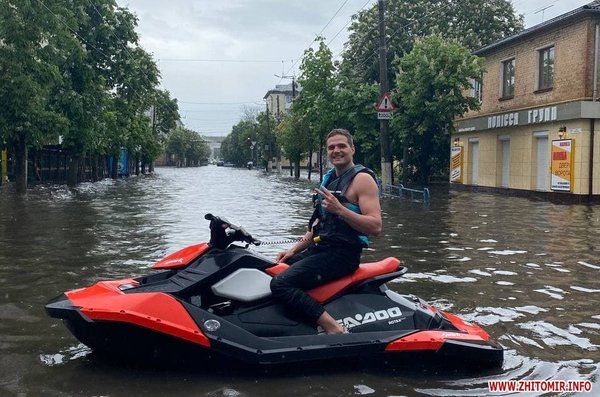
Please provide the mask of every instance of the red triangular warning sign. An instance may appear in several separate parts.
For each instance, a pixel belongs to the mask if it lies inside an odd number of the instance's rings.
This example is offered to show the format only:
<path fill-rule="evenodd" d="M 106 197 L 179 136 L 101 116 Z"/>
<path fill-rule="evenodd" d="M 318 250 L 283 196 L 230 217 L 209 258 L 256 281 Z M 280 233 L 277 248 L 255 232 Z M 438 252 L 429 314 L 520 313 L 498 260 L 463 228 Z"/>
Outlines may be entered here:
<path fill-rule="evenodd" d="M 390 112 L 396 109 L 396 108 L 392 102 L 391 98 L 391 94 L 389 92 L 385 92 L 381 97 L 376 109 L 379 112 Z"/>

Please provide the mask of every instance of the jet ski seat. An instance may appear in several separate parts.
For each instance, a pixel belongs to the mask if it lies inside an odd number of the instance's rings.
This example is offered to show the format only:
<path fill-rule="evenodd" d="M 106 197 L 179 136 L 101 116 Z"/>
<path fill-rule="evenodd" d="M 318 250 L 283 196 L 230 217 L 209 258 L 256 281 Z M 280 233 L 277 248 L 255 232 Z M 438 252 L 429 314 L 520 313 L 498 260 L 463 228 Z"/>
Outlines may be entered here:
<path fill-rule="evenodd" d="M 400 260 L 394 257 L 389 257 L 380 261 L 374 262 L 361 263 L 356 271 L 353 273 L 308 291 L 308 294 L 321 304 L 325 302 L 347 289 L 373 277 L 382 276 L 387 274 L 396 272 L 400 266 Z M 290 266 L 284 263 L 279 263 L 274 266 L 266 269 L 267 273 L 274 277 L 285 270 Z"/>

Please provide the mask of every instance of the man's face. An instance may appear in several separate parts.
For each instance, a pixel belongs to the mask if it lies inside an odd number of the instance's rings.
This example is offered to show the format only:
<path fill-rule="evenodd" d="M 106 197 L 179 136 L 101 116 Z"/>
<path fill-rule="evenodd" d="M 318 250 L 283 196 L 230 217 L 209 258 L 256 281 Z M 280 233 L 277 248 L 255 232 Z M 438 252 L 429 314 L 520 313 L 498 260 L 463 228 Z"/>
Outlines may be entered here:
<path fill-rule="evenodd" d="M 348 140 L 345 136 L 341 135 L 334 135 L 327 140 L 327 152 L 328 158 L 332 165 L 337 168 L 342 168 L 352 163 L 355 151 L 354 147 L 349 144 Z"/>

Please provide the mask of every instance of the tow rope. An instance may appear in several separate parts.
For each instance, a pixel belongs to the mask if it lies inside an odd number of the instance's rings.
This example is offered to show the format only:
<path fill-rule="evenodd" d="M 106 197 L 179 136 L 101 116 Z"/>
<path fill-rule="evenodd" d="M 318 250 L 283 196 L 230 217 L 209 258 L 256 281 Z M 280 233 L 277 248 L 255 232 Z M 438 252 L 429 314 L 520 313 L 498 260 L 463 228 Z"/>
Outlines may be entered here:
<path fill-rule="evenodd" d="M 306 239 L 302 238 L 294 238 L 296 239 L 290 238 L 286 238 L 288 239 L 284 239 L 272 241 L 268 241 L 260 240 L 261 241 L 261 245 L 276 245 L 291 244 L 296 243 L 302 241 L 307 241 Z"/>

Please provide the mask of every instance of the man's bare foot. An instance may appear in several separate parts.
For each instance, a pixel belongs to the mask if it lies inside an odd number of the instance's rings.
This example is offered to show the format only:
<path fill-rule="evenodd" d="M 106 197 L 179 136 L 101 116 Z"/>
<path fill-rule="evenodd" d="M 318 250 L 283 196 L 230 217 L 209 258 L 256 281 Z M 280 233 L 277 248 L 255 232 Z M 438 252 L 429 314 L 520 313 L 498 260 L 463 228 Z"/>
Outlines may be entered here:
<path fill-rule="evenodd" d="M 317 321 L 317 324 L 323 328 L 327 334 L 340 334 L 345 333 L 345 329 L 339 324 L 337 322 L 333 317 L 326 312 L 324 312 Z"/>

